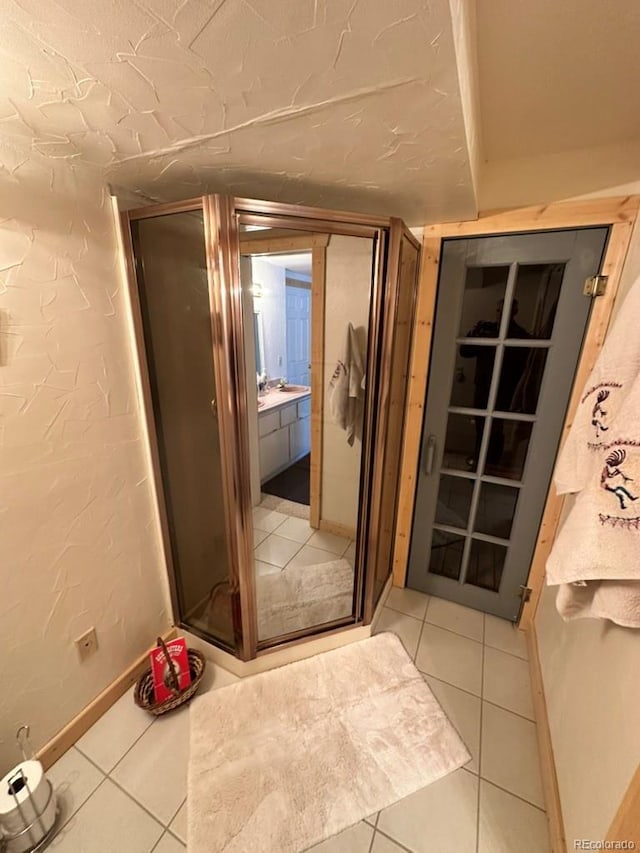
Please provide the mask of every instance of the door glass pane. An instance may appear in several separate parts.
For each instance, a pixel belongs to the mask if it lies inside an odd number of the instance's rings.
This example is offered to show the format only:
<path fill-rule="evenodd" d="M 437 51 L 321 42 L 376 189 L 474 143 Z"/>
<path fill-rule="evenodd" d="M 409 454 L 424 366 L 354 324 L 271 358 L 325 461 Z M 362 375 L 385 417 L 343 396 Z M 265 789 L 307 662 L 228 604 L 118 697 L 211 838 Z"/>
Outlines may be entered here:
<path fill-rule="evenodd" d="M 518 421 L 495 418 L 491 422 L 489 443 L 484 473 L 496 477 L 503 477 L 516 480 L 521 480 L 533 426 L 531 422 Z"/>
<path fill-rule="evenodd" d="M 450 402 L 452 406 L 483 409 L 487 406 L 496 350 L 495 346 L 483 346 L 471 344 L 461 344 L 458 349 L 452 385 L 451 398 Z"/>
<path fill-rule="evenodd" d="M 431 558 L 428 572 L 458 580 L 465 540 L 464 536 L 459 536 L 434 528 L 431 546 Z"/>
<path fill-rule="evenodd" d="M 459 337 L 473 337 L 496 338 L 498 334 L 507 280 L 509 272 L 509 266 L 497 267 L 469 267 L 466 272 L 465 287 L 459 330 Z"/>
<path fill-rule="evenodd" d="M 181 619 L 228 645 L 233 646 L 232 594 L 230 590 L 223 492 L 221 486 L 221 454 L 217 420 L 212 410 L 212 401 L 218 397 L 213 370 L 210 307 L 207 277 L 203 215 L 199 210 L 144 219 L 131 223 L 138 271 L 137 282 L 139 291 L 164 493 L 166 498 L 173 561 Z"/>
<path fill-rule="evenodd" d="M 475 531 L 500 538 L 509 539 L 519 493 L 519 489 L 494 483 L 482 482 L 478 506 L 474 526 Z"/>
<path fill-rule="evenodd" d="M 473 539 L 471 545 L 468 569 L 465 583 L 495 591 L 499 590 L 503 570 L 507 552 L 507 547 L 480 540 Z"/>
<path fill-rule="evenodd" d="M 474 481 L 466 478 L 446 475 L 441 475 L 435 518 L 436 523 L 466 530 L 473 489 Z"/>
<path fill-rule="evenodd" d="M 478 454 L 482 437 L 485 418 L 451 413 L 448 418 L 443 463 L 443 468 L 475 471 L 477 467 Z"/>
<path fill-rule="evenodd" d="M 565 266 L 562 262 L 561 263 L 541 264 L 523 265 L 518 268 L 512 311 L 512 319 L 508 337 L 547 339 L 551 338 Z"/>
<path fill-rule="evenodd" d="M 544 348 L 514 347 L 505 346 L 499 384 L 495 407 L 499 411 L 535 414 L 537 407 L 548 350 Z"/>

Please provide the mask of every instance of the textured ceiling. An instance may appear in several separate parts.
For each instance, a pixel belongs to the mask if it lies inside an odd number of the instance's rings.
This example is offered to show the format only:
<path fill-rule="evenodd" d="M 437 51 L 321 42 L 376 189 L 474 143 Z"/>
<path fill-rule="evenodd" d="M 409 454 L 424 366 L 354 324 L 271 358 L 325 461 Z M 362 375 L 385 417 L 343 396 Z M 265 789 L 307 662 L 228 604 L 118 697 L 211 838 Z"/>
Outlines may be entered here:
<path fill-rule="evenodd" d="M 640 88 L 640 4 L 635 0 L 561 0 L 481 0 L 477 4 L 477 28 L 480 105 L 484 158 L 489 161 L 530 157 L 640 140 L 640 114 L 635 99 Z"/>
<path fill-rule="evenodd" d="M 475 208 L 448 0 L 141 0 L 3 0 L 0 35 L 0 138 L 29 152 L 95 164 L 114 185 L 162 199 L 176 199 L 208 190 L 400 215 L 411 223 L 473 216 Z"/>

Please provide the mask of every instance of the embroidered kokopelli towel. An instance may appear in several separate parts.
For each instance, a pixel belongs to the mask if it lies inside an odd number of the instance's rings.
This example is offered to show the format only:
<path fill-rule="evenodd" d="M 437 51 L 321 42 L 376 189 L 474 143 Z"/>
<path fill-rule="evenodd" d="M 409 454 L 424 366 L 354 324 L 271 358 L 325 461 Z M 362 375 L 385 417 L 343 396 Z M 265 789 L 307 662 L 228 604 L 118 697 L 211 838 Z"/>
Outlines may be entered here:
<path fill-rule="evenodd" d="M 558 584 L 599 580 L 640 580 L 640 376 L 631 386 L 606 434 L 591 451 L 588 482 L 576 498 L 574 505 L 558 535 L 547 563 L 547 583 Z"/>
<path fill-rule="evenodd" d="M 571 429 L 560 454 L 554 473 L 555 486 L 559 494 L 581 491 L 589 482 L 595 458 L 599 451 L 611 444 L 613 436 L 613 422 L 640 371 L 640 277 L 632 286 L 622 305 L 584 389 Z"/>

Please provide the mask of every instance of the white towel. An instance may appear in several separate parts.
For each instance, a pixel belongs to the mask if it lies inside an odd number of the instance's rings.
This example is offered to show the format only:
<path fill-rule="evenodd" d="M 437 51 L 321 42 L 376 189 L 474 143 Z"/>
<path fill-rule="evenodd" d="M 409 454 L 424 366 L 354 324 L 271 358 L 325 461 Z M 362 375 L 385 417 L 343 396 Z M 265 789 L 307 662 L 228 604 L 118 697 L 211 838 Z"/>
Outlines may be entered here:
<path fill-rule="evenodd" d="M 581 584 L 564 584 L 559 587 L 556 604 L 560 614 L 567 621 L 579 618 L 601 618 L 610 620 L 624 627 L 640 628 L 640 581 L 630 581 L 592 581 Z"/>
<path fill-rule="evenodd" d="M 637 328 L 640 318 L 640 277 L 634 283 L 622 305 L 615 322 L 609 331 L 601 352 L 585 386 L 570 432 L 564 445 L 554 473 L 554 480 L 558 494 L 580 491 L 588 483 L 595 453 L 610 441 L 613 420 L 640 371 L 640 335 Z"/>
<path fill-rule="evenodd" d="M 573 506 L 554 543 L 546 568 L 547 584 L 560 586 L 557 601 L 558 612 L 566 619 L 586 617 L 605 618 L 627 627 L 640 627 L 640 349 L 635 342 L 618 346 L 617 355 L 625 363 L 619 371 L 613 359 L 611 346 L 607 350 L 604 368 L 598 360 L 583 396 L 583 402 L 591 395 L 592 402 L 582 407 L 580 420 L 576 419 L 568 440 L 557 466 L 558 491 L 563 491 L 562 484 L 580 488 Z M 637 315 L 620 317 L 609 335 L 632 335 L 640 317 L 639 286 L 635 282 L 631 304 Z M 609 397 L 599 399 L 593 389 L 598 386 L 610 390 Z M 623 314 L 630 307 L 629 298 L 621 309 Z M 635 376 L 631 375 L 629 365 L 635 365 Z"/>
<path fill-rule="evenodd" d="M 329 407 L 331 420 L 347 432 L 347 440 L 349 445 L 353 445 L 357 428 L 360 423 L 363 407 L 366 372 L 366 355 L 363 347 L 360 343 L 358 333 L 349 322 L 344 347 L 344 351 L 339 359 L 329 384 L 331 390 L 329 402 Z"/>

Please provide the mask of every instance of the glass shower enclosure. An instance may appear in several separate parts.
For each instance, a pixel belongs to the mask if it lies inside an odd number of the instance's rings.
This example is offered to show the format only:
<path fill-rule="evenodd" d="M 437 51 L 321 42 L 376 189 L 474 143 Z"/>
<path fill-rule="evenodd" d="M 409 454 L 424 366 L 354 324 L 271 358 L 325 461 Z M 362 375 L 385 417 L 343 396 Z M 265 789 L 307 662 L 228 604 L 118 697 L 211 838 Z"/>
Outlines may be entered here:
<path fill-rule="evenodd" d="M 151 456 L 175 623 L 243 660 L 311 637 L 369 623 L 391 571 L 403 426 L 420 246 L 400 220 L 213 195 L 174 204 L 153 205 L 121 213 L 121 225 Z M 286 470 L 301 458 L 307 462 L 310 496 L 307 506 L 265 495 L 263 489 L 268 470 Z M 310 384 L 287 386 L 285 371 L 296 358 Z M 279 301 L 280 283 L 296 286 L 299 300 Z M 267 361 L 282 374 L 255 385 Z M 256 353 L 256 312 L 261 316 L 260 353 Z"/>

